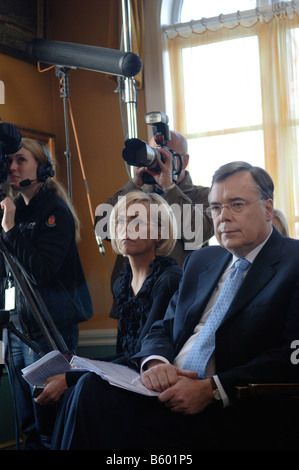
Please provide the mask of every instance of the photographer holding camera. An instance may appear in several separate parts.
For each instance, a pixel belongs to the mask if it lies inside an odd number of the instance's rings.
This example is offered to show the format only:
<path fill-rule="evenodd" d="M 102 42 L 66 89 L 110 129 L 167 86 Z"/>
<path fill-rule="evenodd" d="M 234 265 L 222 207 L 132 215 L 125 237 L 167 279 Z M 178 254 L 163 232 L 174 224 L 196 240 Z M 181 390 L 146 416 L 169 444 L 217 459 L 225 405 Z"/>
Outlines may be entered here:
<path fill-rule="evenodd" d="M 158 146 L 154 136 L 148 144 L 153 148 L 157 148 L 160 154 L 157 158 L 157 163 L 160 169 L 160 171 L 147 167 L 134 167 L 134 176 L 131 181 L 127 183 L 121 191 L 127 192 L 132 183 L 136 187 L 146 192 L 156 191 L 167 201 L 169 205 L 178 204 L 180 208 L 180 213 L 182 220 L 186 212 L 183 205 L 189 205 L 191 209 L 191 217 L 188 221 L 190 225 L 190 230 L 193 233 L 200 228 L 195 225 L 195 214 L 198 209 L 195 205 L 203 205 L 200 216 L 203 227 L 203 232 L 200 241 L 200 245 L 196 245 L 196 249 L 209 240 L 213 234 L 213 229 L 210 221 L 204 212 L 207 206 L 207 200 L 209 188 L 200 186 L 195 186 L 188 171 L 186 170 L 189 160 L 188 147 L 186 139 L 179 133 L 171 131 L 169 140 L 166 147 L 162 147 Z M 186 239 L 183 229 L 186 225 L 186 221 L 181 220 L 181 231 L 180 236 L 171 255 L 176 259 L 179 265 L 182 265 L 190 250 L 185 248 L 185 244 L 190 242 L 190 238 Z M 173 177 L 173 154 L 169 151 L 171 150 L 181 157 L 181 170 L 175 181 Z M 144 174 L 150 175 L 153 179 L 153 185 L 144 183 Z"/>
<path fill-rule="evenodd" d="M 119 197 L 137 188 L 147 193 L 157 192 L 165 199 L 170 206 L 176 205 L 181 218 L 178 224 L 181 229 L 173 251 L 169 255 L 177 261 L 178 265 L 182 266 L 185 259 L 190 252 L 199 248 L 213 236 L 213 229 L 211 221 L 204 212 L 208 205 L 208 198 L 209 188 L 194 185 L 189 173 L 186 169 L 189 159 L 187 142 L 184 136 L 174 131 L 168 131 L 166 125 L 166 131 L 157 132 L 154 126 L 154 134 L 149 144 L 157 153 L 155 168 L 148 166 L 139 166 L 143 164 L 138 162 L 138 166 L 134 166 L 134 177 L 126 183 L 124 187 L 119 190 L 105 202 L 108 204 L 115 205 Z M 126 260 L 119 255 L 116 260 L 111 277 L 111 287 L 114 284 Z M 178 175 L 174 178 L 174 160 L 177 154 L 181 160 L 181 167 Z M 162 133 L 166 137 L 167 147 L 157 145 Z M 193 233 L 193 239 L 186 238 L 183 228 L 187 225 L 189 229 L 188 234 Z M 101 217 L 97 216 L 95 222 L 95 227 Z M 149 180 L 148 175 L 153 184 L 143 183 Z M 127 161 L 132 161 L 131 154 L 129 159 L 123 157 Z M 152 150 L 144 143 L 147 148 L 145 152 Z M 139 159 L 136 152 L 134 159 Z M 197 238 L 199 243 L 192 243 Z M 186 248 L 188 244 L 194 248 Z M 111 314 L 113 318 L 113 306 Z"/>

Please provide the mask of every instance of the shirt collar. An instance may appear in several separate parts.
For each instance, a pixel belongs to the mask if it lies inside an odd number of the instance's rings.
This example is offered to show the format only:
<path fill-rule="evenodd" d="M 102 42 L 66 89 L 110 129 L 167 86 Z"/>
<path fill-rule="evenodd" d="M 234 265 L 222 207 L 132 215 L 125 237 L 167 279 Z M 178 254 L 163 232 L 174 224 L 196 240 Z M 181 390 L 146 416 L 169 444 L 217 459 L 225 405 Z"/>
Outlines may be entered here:
<path fill-rule="evenodd" d="M 273 227 L 271 227 L 271 229 L 270 233 L 266 239 L 259 245 L 247 254 L 245 258 L 246 259 L 252 264 L 258 254 L 266 243 L 270 237 L 273 231 Z M 239 258 L 234 255 L 233 256 L 233 257 L 230 264 L 229 263 L 229 267 L 230 269 Z"/>

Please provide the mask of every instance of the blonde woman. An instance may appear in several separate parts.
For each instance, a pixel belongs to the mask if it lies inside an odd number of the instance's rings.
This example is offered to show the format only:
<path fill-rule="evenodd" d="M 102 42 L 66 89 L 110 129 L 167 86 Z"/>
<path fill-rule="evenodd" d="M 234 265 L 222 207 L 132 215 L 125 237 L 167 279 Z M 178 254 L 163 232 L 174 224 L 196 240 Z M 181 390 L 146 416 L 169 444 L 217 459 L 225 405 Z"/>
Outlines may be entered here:
<path fill-rule="evenodd" d="M 171 297 L 178 287 L 181 276 L 181 269 L 173 258 L 168 256 L 176 242 L 176 223 L 172 212 L 167 202 L 160 195 L 153 193 L 148 194 L 141 191 L 132 191 L 121 198 L 113 208 L 110 219 L 110 232 L 112 247 L 116 253 L 125 256 L 128 260 L 118 278 L 113 285 L 113 291 L 116 302 L 116 316 L 118 320 L 117 355 L 114 359 L 118 362 L 127 363 L 128 359 L 140 349 L 141 341 L 155 321 L 163 317 Z"/>
<path fill-rule="evenodd" d="M 174 293 L 178 288 L 181 277 L 181 269 L 173 258 L 168 256 L 176 241 L 176 223 L 170 207 L 162 197 L 154 193 L 148 194 L 141 191 L 133 191 L 122 197 L 114 207 L 110 217 L 110 233 L 112 246 L 116 253 L 125 256 L 128 260 L 113 287 L 116 300 L 116 313 L 118 321 L 117 348 L 117 355 L 100 359 L 130 366 L 130 357 L 140 351 L 142 340 L 150 329 L 154 322 L 163 318 L 171 298 Z M 74 370 L 65 374 L 60 374 L 49 378 L 46 382 L 46 387 L 36 400 L 39 404 L 47 404 L 59 400 L 65 391 L 69 388 L 69 392 L 76 393 L 76 387 L 80 386 L 78 380 L 87 372 Z M 59 416 L 56 422 L 52 445 L 54 449 L 60 446 L 60 439 L 63 428 L 63 417 L 69 394 L 65 394 L 64 406 L 61 406 Z M 91 397 L 95 395 L 97 390 L 90 390 Z"/>
<path fill-rule="evenodd" d="M 52 179 L 54 175 L 50 153 L 46 146 L 35 140 L 23 138 L 21 148 L 15 153 L 7 156 L 7 177 L 10 188 L 9 195 L 0 203 L 3 211 L 2 226 L 2 240 L 20 268 L 24 277 L 28 278 L 37 289 L 43 300 L 47 309 L 70 351 L 76 351 L 78 336 L 78 322 L 88 319 L 92 314 L 92 304 L 79 256 L 76 241 L 79 235 L 79 225 L 77 216 L 61 185 L 57 181 Z M 38 449 L 44 447 L 37 432 L 35 420 L 35 407 L 28 384 L 23 379 L 21 369 L 36 361 L 40 356 L 9 331 L 5 331 L 6 362 L 10 374 L 18 417 L 24 437 L 26 449 Z M 38 348 L 44 353 L 49 352 L 49 346 L 38 326 L 28 302 L 15 281 L 15 308 L 10 306 L 10 319 L 21 332 L 35 342 Z M 10 270 L 7 270 L 7 276 L 11 276 Z"/>

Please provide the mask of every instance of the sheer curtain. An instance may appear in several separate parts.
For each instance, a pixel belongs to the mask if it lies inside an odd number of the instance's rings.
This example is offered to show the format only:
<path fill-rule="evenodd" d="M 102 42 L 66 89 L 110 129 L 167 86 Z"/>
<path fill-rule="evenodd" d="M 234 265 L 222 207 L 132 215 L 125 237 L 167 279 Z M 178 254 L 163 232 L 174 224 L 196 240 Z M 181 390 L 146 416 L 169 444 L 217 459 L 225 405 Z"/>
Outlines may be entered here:
<path fill-rule="evenodd" d="M 247 52 L 246 45 L 248 38 L 257 38 L 259 62 L 259 81 L 261 100 L 261 117 L 259 122 L 249 122 L 233 126 L 233 129 L 222 129 L 223 134 L 234 134 L 240 131 L 243 138 L 250 132 L 260 132 L 263 136 L 264 167 L 273 177 L 275 188 L 275 206 L 284 212 L 288 221 L 291 236 L 299 238 L 299 154 L 298 150 L 299 126 L 299 61 L 298 57 L 299 39 L 299 9 L 294 2 L 273 2 L 272 8 L 260 9 L 228 15 L 221 15 L 217 18 L 199 20 L 164 28 L 169 56 L 174 128 L 189 138 L 204 138 L 214 133 L 196 127 L 196 118 L 190 135 L 186 121 L 186 91 L 182 85 L 187 77 L 194 76 L 194 88 L 191 93 L 196 94 L 196 83 L 198 75 L 198 64 L 195 59 L 191 68 L 183 69 L 183 52 L 188 48 L 194 51 L 197 46 L 212 44 L 244 38 L 244 51 L 234 58 L 234 67 L 243 67 Z M 249 112 L 250 102 L 247 98 L 246 89 L 237 99 L 239 108 Z M 246 141 L 241 138 L 238 159 L 245 160 L 242 156 L 246 150 Z M 219 98 L 218 109 L 214 107 L 215 120 L 223 102 L 228 107 L 228 97 Z M 210 74 L 208 62 L 202 62 L 200 74 Z M 213 160 L 213 155 L 199 156 L 204 166 L 207 160 Z M 218 82 L 221 83 L 223 69 L 219 69 Z M 245 75 L 251 77 L 249 68 Z M 198 115 L 202 112 L 199 104 Z M 248 66 L 250 66 L 250 61 L 248 56 Z"/>

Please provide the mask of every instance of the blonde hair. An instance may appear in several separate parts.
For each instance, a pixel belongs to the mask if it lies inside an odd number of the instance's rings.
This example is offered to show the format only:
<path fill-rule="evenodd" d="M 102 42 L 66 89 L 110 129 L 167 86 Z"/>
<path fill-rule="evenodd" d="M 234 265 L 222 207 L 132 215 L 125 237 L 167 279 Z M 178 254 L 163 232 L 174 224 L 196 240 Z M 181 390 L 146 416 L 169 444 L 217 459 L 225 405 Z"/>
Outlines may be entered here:
<path fill-rule="evenodd" d="M 58 195 L 67 205 L 72 213 L 74 219 L 76 232 L 76 240 L 79 241 L 80 239 L 80 222 L 78 216 L 74 207 L 71 202 L 63 185 L 55 179 L 48 177 L 44 184 L 52 191 Z M 38 164 L 47 164 L 51 158 L 50 152 L 45 145 L 38 141 L 34 139 L 26 138 L 22 138 L 22 146 L 30 152 Z M 11 189 L 11 196 L 14 200 L 19 197 L 20 193 Z"/>
<path fill-rule="evenodd" d="M 272 219 L 272 223 L 275 218 L 278 223 L 279 227 L 276 226 L 274 222 L 273 225 L 279 230 L 281 234 L 287 237 L 289 237 L 289 232 L 288 223 L 286 218 L 284 214 L 281 210 L 277 209 L 274 208 L 273 210 Z"/>
<path fill-rule="evenodd" d="M 165 256 L 171 253 L 176 243 L 177 231 L 177 226 L 174 214 L 172 210 L 166 201 L 162 197 L 155 193 L 147 193 L 137 190 L 128 193 L 119 199 L 115 206 L 114 206 L 110 216 L 110 234 L 112 249 L 118 254 L 122 254 L 117 235 L 118 214 L 126 212 L 127 207 L 134 203 L 148 204 L 150 206 L 156 205 L 158 210 L 158 220 L 157 220 L 159 232 L 160 240 L 156 245 L 155 251 L 157 256 Z M 163 232 L 168 236 L 163 237 Z"/>

